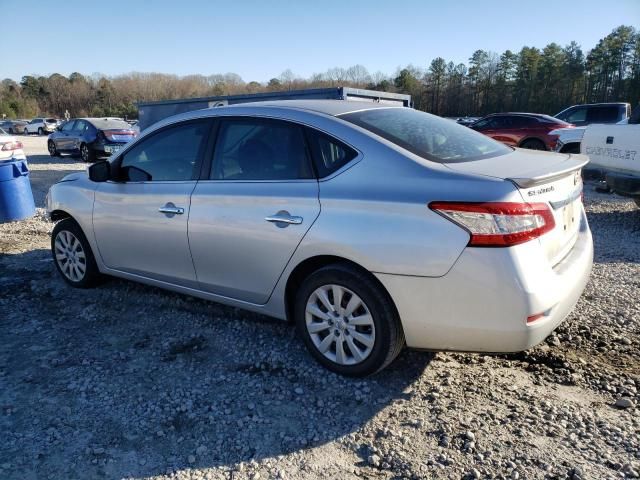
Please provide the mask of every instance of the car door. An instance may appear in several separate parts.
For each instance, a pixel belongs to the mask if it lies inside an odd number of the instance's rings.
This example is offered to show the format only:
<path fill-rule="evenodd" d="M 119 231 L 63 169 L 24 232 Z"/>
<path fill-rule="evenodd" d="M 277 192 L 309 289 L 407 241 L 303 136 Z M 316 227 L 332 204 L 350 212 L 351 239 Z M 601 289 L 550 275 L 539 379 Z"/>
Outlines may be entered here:
<path fill-rule="evenodd" d="M 197 284 L 187 236 L 187 220 L 190 214 L 190 197 L 194 188 L 209 136 L 211 121 L 199 120 L 168 126 L 140 140 L 127 149 L 112 161 L 113 180 L 101 183 L 95 193 L 93 216 L 94 231 L 101 259 L 108 268 L 165 282 L 195 288 Z"/>
<path fill-rule="evenodd" d="M 69 133 L 68 138 L 69 145 L 68 148 L 69 150 L 78 151 L 80 150 L 80 144 L 82 143 L 84 134 L 88 127 L 88 123 L 84 120 L 77 119 L 72 129 Z"/>
<path fill-rule="evenodd" d="M 189 240 L 200 289 L 220 295 L 257 304 L 266 303 L 281 274 L 300 242 L 320 213 L 318 182 L 313 173 L 302 126 L 279 120 L 255 118 L 223 118 L 219 123 L 213 163 L 206 178 L 199 182 L 192 195 L 189 222 Z"/>
<path fill-rule="evenodd" d="M 26 129 L 28 133 L 35 133 L 37 132 L 39 123 L 42 122 L 42 119 L 36 118 L 34 119 L 33 119 L 27 124 Z"/>
<path fill-rule="evenodd" d="M 54 133 L 51 137 L 55 144 L 58 151 L 69 151 L 71 148 L 71 143 L 72 139 L 71 135 L 73 130 L 75 126 L 76 120 L 71 120 L 66 122 L 58 132 Z"/>

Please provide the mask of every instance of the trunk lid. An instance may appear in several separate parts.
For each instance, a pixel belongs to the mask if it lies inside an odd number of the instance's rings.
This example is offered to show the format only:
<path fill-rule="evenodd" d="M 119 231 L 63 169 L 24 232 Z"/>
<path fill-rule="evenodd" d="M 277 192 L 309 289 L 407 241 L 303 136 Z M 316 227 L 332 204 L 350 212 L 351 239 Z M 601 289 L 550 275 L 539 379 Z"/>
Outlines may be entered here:
<path fill-rule="evenodd" d="M 555 228 L 540 237 L 539 240 L 551 265 L 555 265 L 567 255 L 577 240 L 582 212 L 582 189 L 581 170 L 588 162 L 588 157 L 581 155 L 563 154 L 517 149 L 512 153 L 479 161 L 447 164 L 449 168 L 461 172 L 503 179 L 513 182 L 526 203 L 546 203 L 551 208 L 555 222 Z"/>

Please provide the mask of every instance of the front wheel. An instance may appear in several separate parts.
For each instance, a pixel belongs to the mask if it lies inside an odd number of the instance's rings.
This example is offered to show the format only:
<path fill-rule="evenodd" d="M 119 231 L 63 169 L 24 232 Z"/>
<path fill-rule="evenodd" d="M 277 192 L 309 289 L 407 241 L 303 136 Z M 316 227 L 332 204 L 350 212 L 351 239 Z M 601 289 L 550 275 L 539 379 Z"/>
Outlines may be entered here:
<path fill-rule="evenodd" d="M 51 250 L 54 262 L 58 271 L 64 280 L 70 285 L 77 288 L 88 288 L 97 284 L 101 277 L 90 246 L 80 226 L 71 218 L 67 218 L 56 224 L 53 230 L 51 240 Z"/>
<path fill-rule="evenodd" d="M 295 306 L 295 318 L 298 331 L 310 353 L 317 361 L 330 370 L 343 375 L 360 377 L 372 374 L 386 367 L 397 357 L 404 345 L 404 336 L 396 309 L 386 291 L 366 273 L 347 264 L 334 264 L 317 270 L 304 280 L 296 295 Z"/>
<path fill-rule="evenodd" d="M 48 143 L 48 149 L 50 156 L 54 157 L 59 156 L 59 154 L 56 148 L 55 143 L 51 140 L 49 140 Z"/>
<path fill-rule="evenodd" d="M 95 157 L 95 155 L 92 149 L 90 149 L 88 145 L 84 143 L 82 143 L 80 147 L 80 151 L 81 157 L 82 159 L 85 163 L 94 161 Z"/>

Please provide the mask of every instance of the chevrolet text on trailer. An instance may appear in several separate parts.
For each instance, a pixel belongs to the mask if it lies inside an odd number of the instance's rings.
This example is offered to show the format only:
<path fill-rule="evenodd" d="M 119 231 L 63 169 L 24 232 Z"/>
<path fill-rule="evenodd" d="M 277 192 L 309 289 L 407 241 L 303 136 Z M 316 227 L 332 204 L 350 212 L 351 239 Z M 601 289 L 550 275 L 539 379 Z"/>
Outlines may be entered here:
<path fill-rule="evenodd" d="M 521 351 L 541 342 L 570 313 L 589 279 L 593 254 L 592 239 L 581 199 L 582 187 L 580 170 L 588 160 L 583 156 L 514 149 L 450 121 L 408 108 L 352 101 L 294 100 L 243 104 L 188 112 L 160 121 L 108 160 L 91 165 L 87 173 L 73 173 L 51 187 L 47 200 L 48 213 L 56 223 L 51 240 L 52 255 L 60 275 L 74 287 L 90 287 L 105 273 L 293 321 L 311 354 L 326 367 L 344 375 L 365 376 L 386 367 L 406 345 L 418 349 L 506 352 Z"/>

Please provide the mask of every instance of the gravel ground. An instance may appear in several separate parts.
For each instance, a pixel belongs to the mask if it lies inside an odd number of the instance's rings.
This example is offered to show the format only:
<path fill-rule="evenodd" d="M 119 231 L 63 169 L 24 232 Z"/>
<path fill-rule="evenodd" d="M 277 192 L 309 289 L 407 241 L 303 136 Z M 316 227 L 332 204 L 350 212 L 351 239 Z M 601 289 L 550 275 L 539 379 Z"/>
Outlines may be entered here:
<path fill-rule="evenodd" d="M 598 194 L 588 184 L 585 199 L 596 246 L 596 263 L 586 292 L 566 322 L 543 345 L 521 354 L 492 356 L 468 354 L 404 352 L 390 368 L 366 380 L 343 379 L 322 369 L 307 355 L 290 326 L 265 317 L 117 279 L 110 280 L 95 290 L 81 291 L 68 288 L 55 272 L 48 252 L 51 227 L 41 208 L 32 220 L 0 225 L 0 479 L 169 479 L 472 478 L 535 479 L 540 478 L 583 479 L 638 478 L 640 473 L 640 353 L 640 210 L 623 198 Z M 49 159 L 43 138 L 26 138 L 37 207 L 42 207 L 47 185 L 68 172 L 85 168 L 76 158 Z"/>

